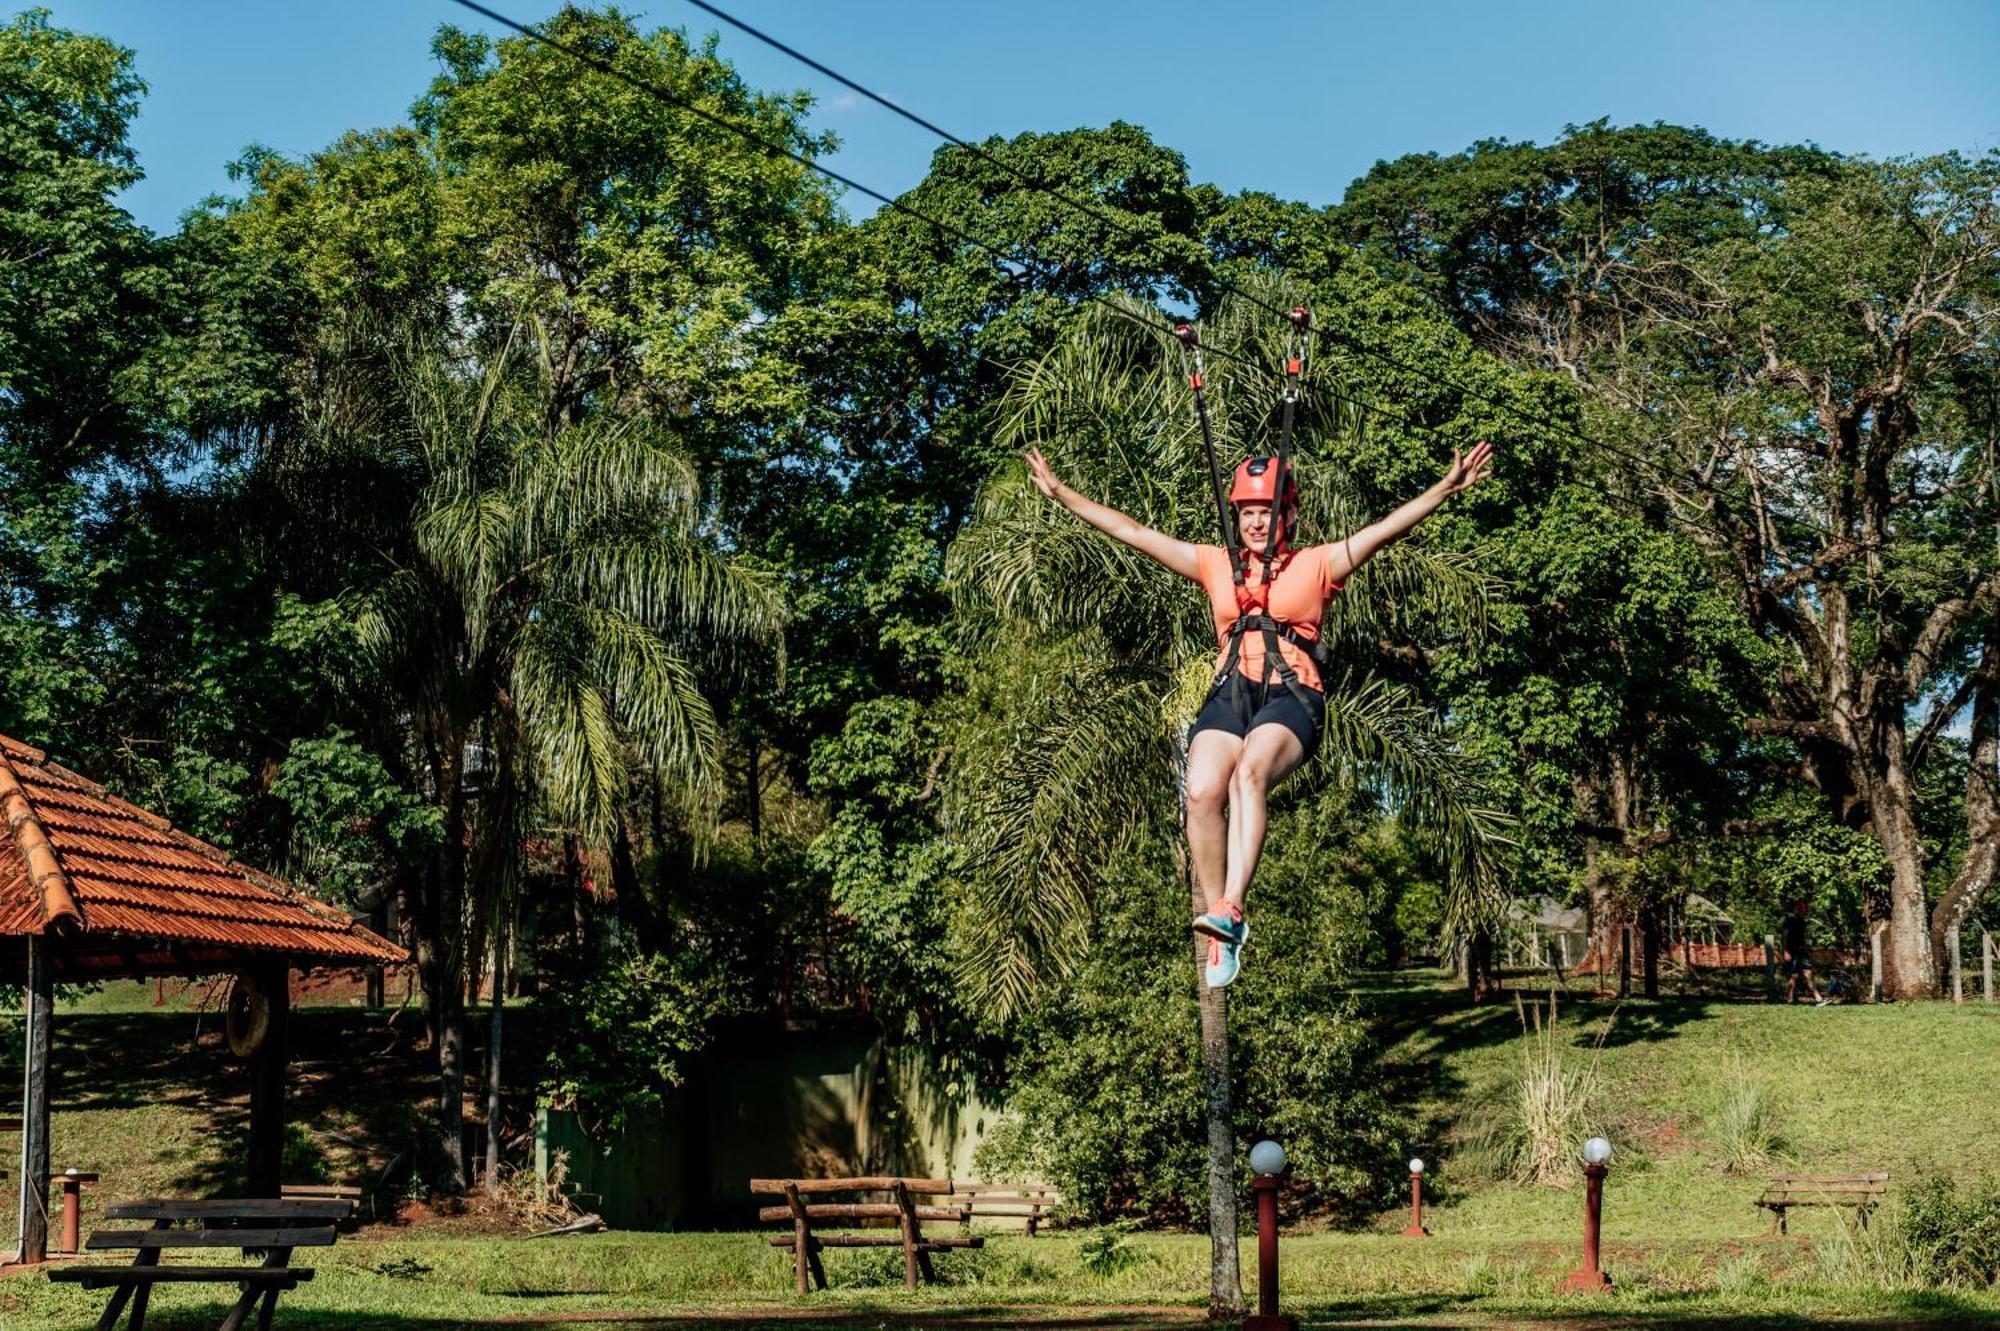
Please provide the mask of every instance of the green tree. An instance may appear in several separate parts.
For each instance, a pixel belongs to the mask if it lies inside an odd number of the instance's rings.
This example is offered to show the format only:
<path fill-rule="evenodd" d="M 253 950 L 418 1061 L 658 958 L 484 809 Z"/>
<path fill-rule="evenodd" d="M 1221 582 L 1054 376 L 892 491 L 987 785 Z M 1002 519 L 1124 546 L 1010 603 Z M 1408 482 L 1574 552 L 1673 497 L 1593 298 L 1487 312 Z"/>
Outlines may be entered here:
<path fill-rule="evenodd" d="M 1718 584 L 1766 644 L 1772 663 L 1745 700 L 1751 731 L 1790 745 L 1832 819 L 1875 837 L 1889 866 L 1881 907 L 1889 926 L 1886 985 L 1899 997 L 1934 992 L 1938 940 L 1981 901 L 2000 862 L 2000 800 L 1985 755 L 2000 755 L 2000 653 L 1989 649 L 1996 586 L 1990 539 L 1995 380 L 1996 187 L 2000 158 L 1864 163 L 1814 151 L 1719 142 L 1695 130 L 1586 127 L 1550 148 L 1483 144 L 1457 159 L 1413 159 L 1379 168 L 1346 215 L 1350 233 L 1391 266 L 1422 270 L 1457 317 L 1510 355 L 1564 372 L 1585 389 L 1593 431 L 1629 459 L 1629 488 L 1698 536 Z M 1970 709 L 1977 760 L 1967 768 L 1963 850 L 1940 897 L 1926 899 L 1922 771 L 1951 719 Z"/>
<path fill-rule="evenodd" d="M 596 845 L 608 841 L 635 759 L 702 806 L 717 786 L 717 726 L 703 686 L 730 658 L 774 638 L 782 617 L 775 587 L 718 556 L 702 537 L 695 474 L 656 426 L 607 412 L 573 424 L 553 426 L 547 378 L 522 366 L 547 367 L 547 348 L 504 350 L 485 364 L 423 345 L 393 354 L 384 374 L 372 380 L 363 421 L 330 414 L 318 421 L 318 444 L 335 456 L 356 446 L 350 430 L 388 429 L 367 448 L 406 442 L 400 461 L 418 496 L 396 564 L 354 597 L 355 622 L 379 697 L 408 712 L 410 762 L 442 815 L 443 850 L 424 873 L 417 914 L 418 960 L 438 1022 L 446 1186 L 459 1185 L 464 975 L 502 901 L 529 806 Z"/>
<path fill-rule="evenodd" d="M 968 865 L 958 927 L 964 980 L 999 1017 L 1022 1009 L 1045 984 L 1074 975 L 1088 953 L 1098 873 L 1121 848 L 1175 836 L 1177 735 L 1198 705 L 1213 671 L 1213 632 L 1204 604 L 1164 570 L 1052 511 L 1011 466 L 996 475 L 950 555 L 964 630 L 981 642 L 953 752 L 951 817 Z M 1462 932 L 1492 900 L 1492 853 L 1504 822 L 1488 803 L 1477 766 L 1460 752 L 1416 690 L 1367 670 L 1402 624 L 1424 623 L 1430 633 L 1477 632 L 1489 587 L 1468 558 L 1413 540 L 1372 561 L 1331 605 L 1324 632 L 1351 671 L 1327 681 L 1326 742 L 1303 789 L 1326 777 L 1378 787 L 1409 822 L 1424 831 L 1456 883 L 1451 917 Z M 1010 451 L 1037 446 L 1079 487 L 1159 531 L 1201 533 L 1213 517 L 1202 453 L 1172 341 L 1104 311 L 1082 316 L 1052 352 L 1022 370 L 1007 402 L 1001 444 Z M 1320 461 L 1340 446 L 1351 463 L 1416 474 L 1426 469 L 1409 439 L 1354 439 L 1355 420 L 1341 411 L 1341 379 L 1317 370 L 1302 406 L 1303 542 L 1360 526 L 1363 502 Z M 1225 993 L 1203 987 L 1200 1002 L 1208 1143 L 1213 1306 L 1223 1310 L 1241 1303 L 1235 1275 L 1235 1169 Z M 1222 364 L 1211 364 L 1223 448 L 1243 453 L 1269 429 L 1270 386 Z M 1208 339 L 1275 364 L 1273 322 L 1245 302 L 1225 299 L 1207 326 Z M 1364 290 L 1321 311 L 1343 322 L 1370 314 Z"/>

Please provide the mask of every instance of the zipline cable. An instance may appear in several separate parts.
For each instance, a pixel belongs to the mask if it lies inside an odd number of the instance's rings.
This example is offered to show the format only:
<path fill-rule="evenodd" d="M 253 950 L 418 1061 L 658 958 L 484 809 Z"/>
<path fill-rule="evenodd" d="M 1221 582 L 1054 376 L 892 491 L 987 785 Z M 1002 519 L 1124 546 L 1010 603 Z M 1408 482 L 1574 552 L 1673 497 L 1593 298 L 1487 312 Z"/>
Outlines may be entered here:
<path fill-rule="evenodd" d="M 566 43 L 474 0 L 451 0 L 455 4 L 595 70 L 665 104 L 692 115 L 769 154 L 788 160 L 986 255 L 1002 265 L 1041 271 L 1034 261 L 1012 255 L 957 226 L 947 223 L 780 143 L 775 142 L 655 84 L 630 74 L 593 52 Z M 1459 438 L 1406 414 L 1322 385 L 1316 390 L 1365 414 L 1382 417 L 1457 446 Z M 1136 313 L 1102 293 L 1086 291 L 1080 296 L 1153 333 L 1178 338 L 1178 326 L 1162 314 L 1153 319 Z M 1571 435 L 1612 451 L 1655 473 L 1663 487 L 1674 489 L 1674 480 L 1656 463 L 1571 430 Z M 1251 358 L 1213 345 L 1204 344 L 1205 352 L 1281 381 L 1282 373 Z M 957 142 L 964 142 L 827 69 L 827 74 L 929 129 Z M 971 144 L 964 145 L 1007 170 L 1035 190 L 1070 201 Z M 742 23 L 728 19 L 743 30 L 820 69 L 825 68 Z M 1405 372 L 1465 392 L 1463 388 L 1434 375 L 1405 367 Z M 1266 302 L 1225 284 L 1255 307 L 1276 310 Z M 1706 530 L 1680 515 L 1669 506 L 1663 511 L 1694 530 Z M 1482 398 L 1504 410 L 1513 410 L 1499 400 Z M 1514 410 L 1517 418 L 1535 423 L 1533 418 Z M 704 2 L 704 11 L 727 17 Z M 1112 217 L 1113 222 L 1130 232 L 1130 225 Z M 1003 369 L 983 353 L 973 354 Z M 1785 515 L 1779 515 L 1805 526 L 1811 525 Z"/>
<path fill-rule="evenodd" d="M 995 259 L 998 263 L 1045 273 L 1045 269 L 1031 260 L 1014 256 L 960 228 L 927 214 L 784 145 L 768 139 L 667 90 L 627 73 L 594 53 L 559 40 L 473 0 L 451 0 L 461 6 L 679 110 L 684 111 L 768 153 L 782 157 L 936 230 Z M 1083 292 L 1082 299 L 1100 304 L 1119 316 L 1157 333 L 1173 336 L 1175 325 L 1163 314 L 1155 320 L 1135 313 L 1100 292 Z M 1275 378 L 1279 372 L 1240 354 L 1210 347 L 1214 354 Z"/>
<path fill-rule="evenodd" d="M 1033 189 L 1111 226 L 1131 238 L 1150 241 L 1159 237 L 1093 201 L 1056 187 L 790 45 L 775 36 L 705 0 L 685 0 L 690 5 L 817 72 L 939 138 L 970 153 Z M 1714 495 L 1723 492 L 1698 479 L 1665 472 L 1659 465 L 1555 419 L 1527 411 L 1502 398 L 1434 372 L 1424 371 L 1373 345 L 1316 321 L 1309 334 L 1324 337 L 1400 372 L 1424 379 L 1512 415 L 1516 420 L 1568 436 L 1634 462 L 1656 468 L 1664 483 L 1685 482 Z M 1274 316 L 1291 318 L 1291 312 L 1271 303 L 1218 274 L 1217 287 Z M 1799 516 L 1779 514 L 1786 520 L 1833 539 L 1836 534 Z M 1355 406 L 1373 406 L 1332 393 Z M 1405 423 L 1421 429 L 1411 418 L 1402 417 Z M 882 195 L 863 190 L 879 200 Z"/>

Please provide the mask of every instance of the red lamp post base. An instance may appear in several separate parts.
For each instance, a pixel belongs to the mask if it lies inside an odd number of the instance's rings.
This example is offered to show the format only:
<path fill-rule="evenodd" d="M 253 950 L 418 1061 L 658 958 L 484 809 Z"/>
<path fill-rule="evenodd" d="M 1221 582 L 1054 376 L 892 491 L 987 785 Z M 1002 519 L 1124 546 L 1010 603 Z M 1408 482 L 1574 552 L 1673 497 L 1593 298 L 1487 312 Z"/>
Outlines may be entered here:
<path fill-rule="evenodd" d="M 1558 1291 L 1607 1292 L 1613 1288 L 1613 1280 L 1602 1270 L 1579 1268 L 1566 1276 L 1558 1285 Z"/>
<path fill-rule="evenodd" d="M 1400 1232 L 1404 1237 L 1430 1237 L 1430 1232 L 1427 1227 L 1414 1223 Z"/>
<path fill-rule="evenodd" d="M 1247 1317 L 1241 1324 L 1242 1331 L 1299 1331 L 1299 1323 L 1296 1318 L 1285 1315 L 1254 1314 Z"/>

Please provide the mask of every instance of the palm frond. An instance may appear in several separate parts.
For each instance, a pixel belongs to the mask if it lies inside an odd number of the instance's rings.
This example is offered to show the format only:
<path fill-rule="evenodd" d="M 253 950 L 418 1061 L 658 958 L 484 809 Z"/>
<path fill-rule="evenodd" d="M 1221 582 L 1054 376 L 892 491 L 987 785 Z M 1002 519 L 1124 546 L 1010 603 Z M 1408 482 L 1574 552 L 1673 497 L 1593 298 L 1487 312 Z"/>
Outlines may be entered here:
<path fill-rule="evenodd" d="M 1022 1009 L 1041 983 L 1073 973 L 1087 946 L 1095 889 L 1104 865 L 1142 826 L 1157 826 L 1171 812 L 1171 744 L 1160 722 L 1157 685 L 1066 654 L 1068 665 L 1057 674 L 1037 676 L 1034 693 L 1016 698 L 1005 722 L 977 736 L 947 790 L 947 823 L 965 839 L 966 886 L 958 926 L 959 977 L 977 1003 L 1001 1018 Z"/>

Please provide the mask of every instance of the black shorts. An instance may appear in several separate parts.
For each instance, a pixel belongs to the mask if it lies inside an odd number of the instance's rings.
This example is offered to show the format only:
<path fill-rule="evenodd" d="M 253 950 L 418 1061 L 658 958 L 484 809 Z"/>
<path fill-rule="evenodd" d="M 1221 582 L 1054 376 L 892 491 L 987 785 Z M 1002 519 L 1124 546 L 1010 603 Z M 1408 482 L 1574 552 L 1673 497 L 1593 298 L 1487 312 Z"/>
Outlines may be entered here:
<path fill-rule="evenodd" d="M 1326 711 L 1322 692 L 1299 686 L 1311 705 L 1304 704 L 1280 679 L 1261 686 L 1233 672 L 1215 685 L 1198 715 L 1189 737 L 1211 729 L 1242 738 L 1257 726 L 1268 724 L 1281 724 L 1298 736 L 1308 760 L 1316 753 Z"/>
<path fill-rule="evenodd" d="M 1787 957 L 1784 970 L 1789 975 L 1800 975 L 1808 973 L 1811 968 L 1811 960 L 1808 954 L 1792 954 Z"/>

